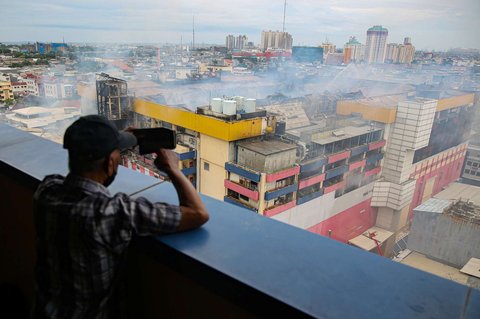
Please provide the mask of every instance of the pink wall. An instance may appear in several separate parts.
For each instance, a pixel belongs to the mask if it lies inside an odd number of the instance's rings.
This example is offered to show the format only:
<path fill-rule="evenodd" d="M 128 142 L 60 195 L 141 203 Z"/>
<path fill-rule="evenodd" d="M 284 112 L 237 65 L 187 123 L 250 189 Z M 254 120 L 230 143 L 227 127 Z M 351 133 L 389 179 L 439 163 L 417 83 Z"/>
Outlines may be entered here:
<path fill-rule="evenodd" d="M 266 182 L 270 183 L 284 178 L 298 174 L 300 171 L 300 166 L 295 166 L 295 167 L 285 170 L 267 175 L 266 178 Z"/>
<path fill-rule="evenodd" d="M 296 202 L 297 201 L 293 200 L 292 201 L 280 206 L 278 206 L 272 209 L 266 210 L 265 210 L 263 214 L 268 217 L 270 217 L 280 213 L 286 210 L 296 206 Z"/>
<path fill-rule="evenodd" d="M 349 165 L 349 171 L 353 170 L 357 168 L 365 166 L 366 162 L 366 160 L 361 160 L 363 161 L 356 162 Z"/>
<path fill-rule="evenodd" d="M 229 180 L 224 180 L 224 185 L 225 187 L 245 196 L 255 201 L 258 201 L 259 197 L 259 193 L 256 191 L 251 190 L 235 183 Z"/>
<path fill-rule="evenodd" d="M 417 170 L 410 176 L 413 178 L 419 173 L 419 177 L 416 182 L 416 186 L 411 205 L 410 206 L 409 219 L 413 219 L 413 209 L 422 203 L 421 201 L 424 195 L 426 185 L 428 180 L 435 176 L 436 178 L 435 183 L 433 187 L 432 196 L 440 192 L 449 184 L 455 181 L 460 177 L 463 164 L 465 157 L 466 148 L 460 147 L 451 155 L 444 154 L 438 157 L 432 166 L 416 166 Z M 446 162 L 449 157 L 452 157 L 459 154 L 461 154 L 460 158 L 447 164 Z M 440 163 L 439 169 L 435 167 Z"/>
<path fill-rule="evenodd" d="M 372 150 L 377 149 L 381 147 L 385 146 L 386 142 L 385 140 L 382 140 L 377 142 L 371 143 L 367 146 L 369 146 L 369 150 Z"/>
<path fill-rule="evenodd" d="M 320 174 L 322 175 L 317 175 L 307 179 L 303 180 L 299 182 L 299 189 L 303 189 L 304 188 L 315 184 L 320 182 L 324 181 L 325 177 L 325 174 Z"/>
<path fill-rule="evenodd" d="M 328 158 L 328 164 L 329 164 L 345 159 L 350 157 L 350 152 L 349 150 L 344 152 L 332 155 L 331 154 Z"/>
<path fill-rule="evenodd" d="M 365 172 L 365 177 L 366 177 L 379 173 L 381 171 L 381 167 L 377 167 L 373 169 Z"/>
<path fill-rule="evenodd" d="M 371 227 L 375 225 L 376 216 L 377 214 L 376 209 L 371 207 L 371 199 L 368 199 L 341 212 L 308 229 L 311 232 L 324 236 L 328 236 L 328 230 L 332 230 L 332 239 L 334 239 L 346 243 L 351 239 L 361 234 Z"/>
<path fill-rule="evenodd" d="M 341 188 L 345 186 L 346 182 L 344 181 L 343 181 L 336 184 L 324 188 L 324 194 L 326 194 Z"/>

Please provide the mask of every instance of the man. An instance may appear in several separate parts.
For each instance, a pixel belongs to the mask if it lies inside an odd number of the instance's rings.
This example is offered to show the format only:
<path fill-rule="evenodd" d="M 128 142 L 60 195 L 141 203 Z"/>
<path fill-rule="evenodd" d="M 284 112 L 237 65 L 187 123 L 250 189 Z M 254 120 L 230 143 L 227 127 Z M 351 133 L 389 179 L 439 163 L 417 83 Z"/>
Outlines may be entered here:
<path fill-rule="evenodd" d="M 34 213 L 37 236 L 36 293 L 34 316 L 40 318 L 125 318 L 123 283 L 127 249 L 133 235 L 154 235 L 192 229 L 200 226 L 208 220 L 209 216 L 196 190 L 178 168 L 178 159 L 173 151 L 160 149 L 154 164 L 168 175 L 178 194 L 180 206 L 175 206 L 164 203 L 153 203 L 142 197 L 134 199 L 123 193 L 111 195 L 106 187 L 113 182 L 121 159 L 120 151 L 136 145 L 136 136 L 127 132 L 118 132 L 114 125 L 104 118 L 96 115 L 91 115 L 80 118 L 67 129 L 64 136 L 64 146 L 69 152 L 69 173 L 67 177 L 56 175 L 47 176 L 39 186 L 34 196 Z"/>

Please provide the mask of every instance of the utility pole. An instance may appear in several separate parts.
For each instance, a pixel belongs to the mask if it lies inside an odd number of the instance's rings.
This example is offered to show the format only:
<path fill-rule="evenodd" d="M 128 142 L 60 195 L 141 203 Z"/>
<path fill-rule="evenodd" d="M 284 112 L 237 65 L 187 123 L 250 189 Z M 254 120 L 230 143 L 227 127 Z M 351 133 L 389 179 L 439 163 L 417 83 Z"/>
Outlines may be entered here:
<path fill-rule="evenodd" d="M 287 3 L 286 0 L 284 2 L 283 23 L 282 32 L 282 34 L 284 45 L 284 50 L 286 50 L 287 44 L 287 37 L 285 33 L 285 21 L 286 11 L 286 7 Z"/>

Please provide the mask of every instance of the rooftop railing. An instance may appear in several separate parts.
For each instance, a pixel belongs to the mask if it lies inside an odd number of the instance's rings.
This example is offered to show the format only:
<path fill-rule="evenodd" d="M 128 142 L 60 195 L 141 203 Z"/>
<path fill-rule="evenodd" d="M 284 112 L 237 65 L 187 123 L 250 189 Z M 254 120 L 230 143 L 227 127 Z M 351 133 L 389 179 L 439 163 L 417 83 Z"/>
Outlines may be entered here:
<path fill-rule="evenodd" d="M 242 318 L 267 317 L 297 318 L 308 317 L 341 319 L 348 318 L 480 318 L 480 291 L 441 278 L 364 251 L 254 213 L 247 210 L 206 196 L 202 197 L 211 216 L 209 222 L 197 230 L 164 236 L 137 238 L 131 247 L 128 262 L 128 305 L 130 317 L 137 318 L 174 317 Z M 0 212 L 2 220 L 0 224 L 0 284 L 9 283 L 19 288 L 30 303 L 33 287 L 34 241 L 31 197 L 39 182 L 45 175 L 54 173 L 67 174 L 67 155 L 60 145 L 0 124 Z M 142 196 L 154 201 L 179 202 L 172 185 L 121 167 L 117 178 L 110 188 L 112 194 L 119 191 L 136 196 Z"/>

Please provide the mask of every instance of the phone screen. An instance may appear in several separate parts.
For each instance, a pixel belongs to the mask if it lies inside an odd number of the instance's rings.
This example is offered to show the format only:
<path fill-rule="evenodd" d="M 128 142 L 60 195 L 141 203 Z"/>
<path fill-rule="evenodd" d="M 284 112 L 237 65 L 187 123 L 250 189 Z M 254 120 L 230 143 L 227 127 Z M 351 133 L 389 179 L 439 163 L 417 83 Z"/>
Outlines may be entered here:
<path fill-rule="evenodd" d="M 143 155 L 157 152 L 160 148 L 169 149 L 176 149 L 176 133 L 172 130 L 164 128 L 150 128 L 148 129 L 135 129 L 131 132 L 136 136 L 138 143 L 139 149 L 139 153 Z"/>

